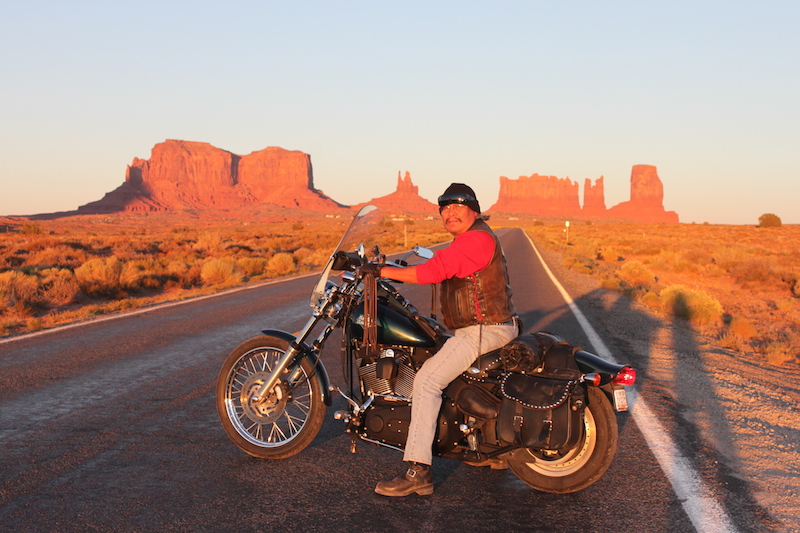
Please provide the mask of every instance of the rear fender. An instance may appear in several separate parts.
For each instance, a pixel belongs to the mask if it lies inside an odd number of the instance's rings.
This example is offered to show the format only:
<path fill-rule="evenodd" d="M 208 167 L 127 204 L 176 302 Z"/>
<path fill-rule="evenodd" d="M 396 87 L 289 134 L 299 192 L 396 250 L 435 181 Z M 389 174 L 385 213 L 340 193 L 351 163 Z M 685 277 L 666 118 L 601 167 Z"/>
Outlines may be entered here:
<path fill-rule="evenodd" d="M 611 381 L 620 371 L 629 365 L 621 365 L 609 362 L 596 355 L 583 350 L 578 350 L 574 352 L 574 357 L 580 369 L 584 374 L 593 373 L 601 374 L 602 378 L 601 385 L 605 385 Z"/>
<path fill-rule="evenodd" d="M 310 348 L 307 344 L 303 343 L 299 348 L 301 352 L 300 357 L 306 357 L 311 362 L 315 369 L 314 374 L 308 379 L 313 379 L 319 382 L 325 405 L 331 406 L 332 402 L 330 392 L 330 380 L 324 365 L 316 352 Z M 262 333 L 284 340 L 291 344 L 296 344 L 297 337 L 290 333 L 281 330 L 265 329 Z"/>

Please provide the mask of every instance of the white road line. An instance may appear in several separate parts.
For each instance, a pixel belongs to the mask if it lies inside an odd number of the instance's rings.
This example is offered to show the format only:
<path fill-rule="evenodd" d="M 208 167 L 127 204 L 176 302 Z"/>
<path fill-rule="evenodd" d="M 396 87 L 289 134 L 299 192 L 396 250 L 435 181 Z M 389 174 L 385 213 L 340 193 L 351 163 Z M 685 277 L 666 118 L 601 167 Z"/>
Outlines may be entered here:
<path fill-rule="evenodd" d="M 643 435 L 667 477 L 690 520 L 699 533 L 721 533 L 737 531 L 727 513 L 709 493 L 702 480 L 679 450 L 645 402 L 635 390 L 628 390 L 630 411 Z M 610 361 L 616 361 L 600 337 L 549 268 L 534 243 L 526 234 L 528 240 L 552 282 L 559 291 L 599 356 Z"/>

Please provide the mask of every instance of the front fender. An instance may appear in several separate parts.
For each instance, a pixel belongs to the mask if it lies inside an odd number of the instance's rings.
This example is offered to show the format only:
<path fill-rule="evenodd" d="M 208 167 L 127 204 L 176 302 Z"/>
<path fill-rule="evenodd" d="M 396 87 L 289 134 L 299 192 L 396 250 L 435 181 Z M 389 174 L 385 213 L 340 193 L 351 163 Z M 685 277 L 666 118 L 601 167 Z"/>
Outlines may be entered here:
<path fill-rule="evenodd" d="M 332 403 L 330 392 L 330 380 L 324 365 L 317 353 L 304 343 L 299 347 L 303 357 L 308 358 L 316 370 L 313 375 L 308 378 L 318 380 L 321 389 L 324 403 L 330 407 Z M 286 341 L 291 344 L 295 344 L 297 339 L 295 335 L 281 330 L 266 329 L 261 331 L 263 334 L 273 336 Z"/>

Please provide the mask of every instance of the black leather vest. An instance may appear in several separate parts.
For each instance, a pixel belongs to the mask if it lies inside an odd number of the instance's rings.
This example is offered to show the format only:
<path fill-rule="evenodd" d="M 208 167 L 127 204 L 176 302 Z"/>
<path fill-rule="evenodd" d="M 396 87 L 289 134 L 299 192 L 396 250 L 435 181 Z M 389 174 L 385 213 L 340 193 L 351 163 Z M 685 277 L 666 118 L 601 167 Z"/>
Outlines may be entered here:
<path fill-rule="evenodd" d="M 517 314 L 512 299 L 512 292 L 509 282 L 506 262 L 498 238 L 487 224 L 479 217 L 468 231 L 482 231 L 491 235 L 495 242 L 495 250 L 490 262 L 484 269 L 464 278 L 451 278 L 441 282 L 440 297 L 443 321 L 446 327 L 453 330 L 476 324 L 495 324 L 507 322 Z"/>

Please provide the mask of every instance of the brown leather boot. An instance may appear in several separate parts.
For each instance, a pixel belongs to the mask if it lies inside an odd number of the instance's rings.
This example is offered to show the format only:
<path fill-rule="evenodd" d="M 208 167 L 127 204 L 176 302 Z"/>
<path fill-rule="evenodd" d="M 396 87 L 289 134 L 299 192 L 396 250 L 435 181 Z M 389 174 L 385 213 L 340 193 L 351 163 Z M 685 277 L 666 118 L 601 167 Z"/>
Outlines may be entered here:
<path fill-rule="evenodd" d="M 406 496 L 412 493 L 420 495 L 428 495 L 432 494 L 434 488 L 430 466 L 425 464 L 410 462 L 406 471 L 391 481 L 381 481 L 376 485 L 375 492 L 381 495 L 388 496 Z"/>

